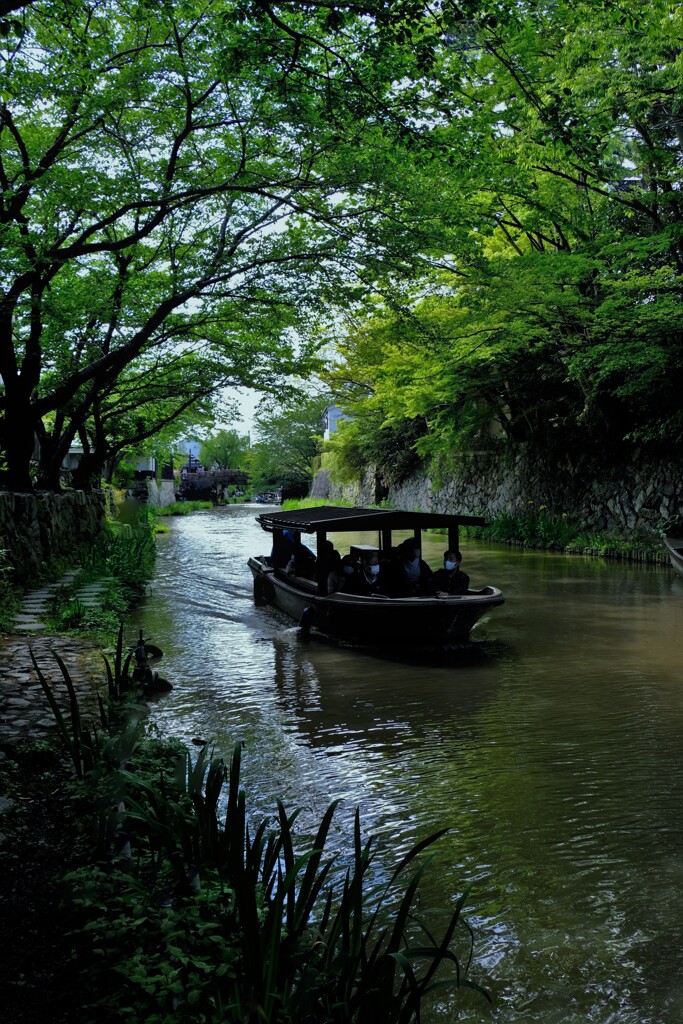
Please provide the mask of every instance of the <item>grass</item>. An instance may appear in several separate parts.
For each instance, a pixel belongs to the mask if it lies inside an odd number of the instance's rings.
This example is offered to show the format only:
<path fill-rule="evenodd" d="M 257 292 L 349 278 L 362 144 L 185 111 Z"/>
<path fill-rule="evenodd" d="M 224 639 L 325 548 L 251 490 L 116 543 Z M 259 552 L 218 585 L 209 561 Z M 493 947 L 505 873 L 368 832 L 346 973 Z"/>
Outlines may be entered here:
<path fill-rule="evenodd" d="M 156 553 L 154 538 L 156 518 L 149 510 L 142 510 L 137 526 L 114 523 L 97 544 L 81 553 L 79 570 L 70 582 L 57 589 L 47 609 L 46 627 L 53 632 L 82 634 L 86 633 L 103 642 L 117 629 L 127 611 L 143 595 L 145 585 L 152 576 Z M 103 583 L 103 588 L 94 607 L 89 607 L 78 598 L 79 589 L 91 582 Z"/>
<path fill-rule="evenodd" d="M 312 508 L 331 505 L 335 507 L 353 507 L 352 502 L 339 500 L 332 501 L 322 498 L 312 498 L 293 499 L 285 499 L 282 503 L 282 510 L 286 511 L 289 510 Z"/>
<path fill-rule="evenodd" d="M 572 523 L 566 513 L 555 513 L 544 505 L 529 502 L 527 508 L 521 512 L 510 512 L 502 511 L 490 517 L 485 527 L 468 527 L 463 530 L 464 535 L 472 538 L 516 545 L 528 548 L 560 551 L 642 561 L 668 561 L 658 538 L 639 532 L 634 532 L 627 536 L 614 534 L 603 531 L 591 531 Z"/>
<path fill-rule="evenodd" d="M 177 502 L 166 506 L 157 507 L 155 510 L 156 515 L 163 517 L 172 516 L 180 516 L 187 515 L 200 510 L 211 509 L 214 507 L 212 501 L 190 500 Z"/>

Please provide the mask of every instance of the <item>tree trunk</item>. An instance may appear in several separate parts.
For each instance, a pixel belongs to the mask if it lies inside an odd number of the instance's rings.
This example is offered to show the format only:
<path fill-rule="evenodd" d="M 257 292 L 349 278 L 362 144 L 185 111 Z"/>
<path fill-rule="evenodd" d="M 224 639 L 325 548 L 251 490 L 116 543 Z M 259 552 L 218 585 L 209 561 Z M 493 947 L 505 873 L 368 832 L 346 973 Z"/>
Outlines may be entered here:
<path fill-rule="evenodd" d="M 2 470 L 1 481 L 4 489 L 20 492 L 32 492 L 34 488 L 31 472 L 31 464 L 34 453 L 36 423 L 28 402 L 22 401 L 22 397 L 7 392 L 5 398 L 4 418 L 2 425 L 2 445 L 5 457 L 5 464 Z"/>

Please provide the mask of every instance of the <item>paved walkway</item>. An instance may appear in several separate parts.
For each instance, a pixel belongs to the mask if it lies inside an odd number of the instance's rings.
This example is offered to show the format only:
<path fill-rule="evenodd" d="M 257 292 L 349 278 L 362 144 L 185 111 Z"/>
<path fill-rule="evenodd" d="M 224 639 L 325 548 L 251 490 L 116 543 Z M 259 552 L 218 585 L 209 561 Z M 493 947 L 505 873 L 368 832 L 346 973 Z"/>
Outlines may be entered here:
<path fill-rule="evenodd" d="M 31 659 L 32 650 L 43 675 L 51 686 L 58 703 L 64 710 L 68 710 L 68 696 L 62 673 L 52 652 L 61 656 L 85 708 L 95 708 L 94 694 L 98 688 L 106 692 L 106 672 L 100 652 L 89 641 L 80 638 L 46 635 L 45 617 L 46 609 L 56 590 L 73 580 L 75 573 L 69 573 L 57 581 L 27 593 L 13 622 L 12 635 L 0 638 L 0 759 L 5 748 L 30 740 L 42 740 L 55 728 L 55 722 Z M 79 588 L 73 598 L 87 607 L 97 607 L 111 580 L 103 579 Z"/>
<path fill-rule="evenodd" d="M 62 674 L 53 652 L 61 656 L 85 708 L 94 707 L 94 694 L 97 688 L 106 691 L 106 672 L 99 650 L 86 640 L 70 637 L 39 636 L 34 634 L 29 637 L 17 635 L 0 638 L 0 751 L 23 742 L 44 739 L 55 730 L 55 722 L 31 659 L 32 651 L 43 675 L 50 685 L 60 706 L 66 711 L 68 707 L 68 695 Z"/>
<path fill-rule="evenodd" d="M 41 588 L 28 592 L 25 596 L 19 611 L 14 618 L 13 626 L 15 633 L 36 633 L 45 632 L 45 624 L 44 619 L 49 602 L 53 599 L 58 589 L 68 585 L 76 575 L 75 571 L 66 574 L 58 581 L 48 584 Z M 102 597 L 107 591 L 113 581 L 110 577 L 81 585 L 70 600 L 79 602 L 87 608 L 95 608 L 99 606 Z"/>

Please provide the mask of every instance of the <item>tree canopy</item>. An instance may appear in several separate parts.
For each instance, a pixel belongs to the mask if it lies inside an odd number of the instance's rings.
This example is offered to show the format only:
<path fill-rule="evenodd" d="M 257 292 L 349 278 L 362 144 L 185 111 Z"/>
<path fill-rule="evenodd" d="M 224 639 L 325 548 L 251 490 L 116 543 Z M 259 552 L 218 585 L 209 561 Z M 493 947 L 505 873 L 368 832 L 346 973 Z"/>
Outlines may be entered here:
<path fill-rule="evenodd" d="M 151 393 L 163 421 L 185 402 L 234 383 L 274 389 L 285 375 L 305 369 L 307 332 L 313 316 L 357 274 L 380 261 L 408 266 L 414 254 L 409 198 L 401 192 L 407 171 L 395 148 L 422 131 L 414 119 L 415 100 L 393 84 L 424 79 L 422 48 L 406 46 L 406 24 L 423 34 L 435 31 L 429 10 L 410 2 L 327 5 L 216 0 L 150 3 L 145 0 L 42 0 L 14 11 L 12 26 L 0 41 L 5 63 L 0 112 L 0 282 L 1 444 L 7 485 L 29 489 L 35 436 L 39 443 L 38 486 L 56 486 L 61 461 L 75 435 L 87 436 L 93 471 L 112 437 L 96 407 L 138 378 L 138 402 L 148 404 L 141 388 L 159 366 L 174 397 Z M 167 363 L 174 363 L 175 383 L 169 384 Z M 45 418 L 57 412 L 50 431 Z"/>
<path fill-rule="evenodd" d="M 279 394 L 290 375 L 310 376 L 320 341 L 347 322 L 328 381 L 339 404 L 367 425 L 341 431 L 361 459 L 382 430 L 381 451 L 440 455 L 487 435 L 492 420 L 508 442 L 617 452 L 683 443 L 681 315 L 682 13 L 670 0 L 639 4 L 596 0 L 445 0 L 434 8 L 417 0 L 331 4 L 296 0 L 186 0 L 181 4 L 135 0 L 41 0 L 8 6 L 0 40 L 6 65 L 0 102 L 0 453 L 5 487 L 57 486 L 61 460 L 76 436 L 86 452 L 81 485 L 111 457 L 235 384 Z M 30 471 L 36 438 L 39 450 L 37 473 Z"/>
<path fill-rule="evenodd" d="M 210 468 L 241 470 L 245 468 L 248 461 L 250 446 L 250 435 L 240 435 L 235 429 L 222 429 L 204 441 L 201 446 L 199 454 L 199 460 L 205 467 Z"/>
<path fill-rule="evenodd" d="M 261 490 L 267 487 L 281 487 L 284 497 L 300 497 L 308 493 L 313 473 L 313 460 L 321 451 L 324 413 L 329 400 L 327 396 L 307 395 L 285 404 L 268 403 L 258 410 L 255 422 L 256 439 L 251 448 L 249 472 L 251 488 Z"/>
<path fill-rule="evenodd" d="M 524 3 L 502 2 L 446 4 L 446 42 L 433 73 L 448 116 L 433 134 L 442 143 L 433 163 L 448 199 L 444 206 L 444 245 L 429 278 L 387 288 L 355 315 L 337 348 L 340 357 L 326 379 L 340 405 L 357 416 L 356 428 L 342 430 L 335 442 L 336 457 L 351 466 L 369 458 L 370 426 L 381 424 L 407 436 L 419 427 L 413 446 L 424 455 L 448 456 L 458 449 L 492 443 L 491 428 L 497 424 L 497 444 L 525 442 L 545 451 L 588 452 L 615 460 L 641 449 L 682 452 L 683 418 L 679 397 L 683 383 L 681 180 L 683 157 L 682 57 L 683 21 L 680 8 L 664 0 L 648 4 L 582 2 Z"/>

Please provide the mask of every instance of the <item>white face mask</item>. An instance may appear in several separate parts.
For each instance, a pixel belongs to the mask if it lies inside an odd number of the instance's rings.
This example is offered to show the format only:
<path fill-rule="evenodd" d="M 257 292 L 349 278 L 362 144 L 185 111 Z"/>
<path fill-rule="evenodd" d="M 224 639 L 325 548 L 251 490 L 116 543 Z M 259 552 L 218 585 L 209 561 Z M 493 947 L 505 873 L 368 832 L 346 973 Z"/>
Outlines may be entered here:
<path fill-rule="evenodd" d="M 446 560 L 444 564 L 447 571 L 451 571 L 457 567 L 459 563 Z"/>
<path fill-rule="evenodd" d="M 375 575 L 379 574 L 380 568 L 379 564 L 371 564 L 369 567 L 370 572 L 374 575 Z"/>

